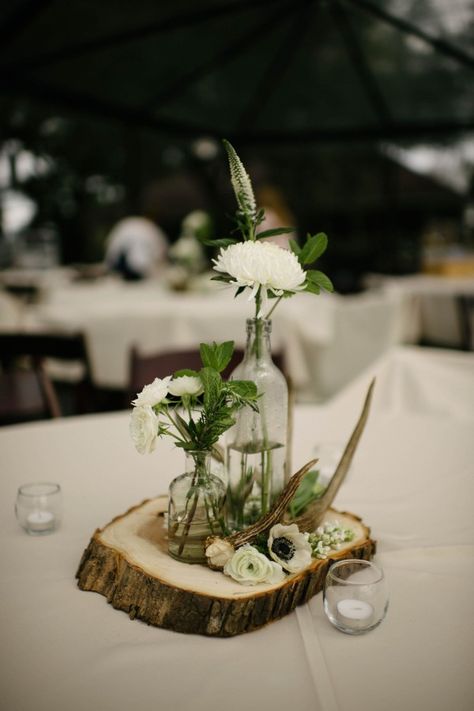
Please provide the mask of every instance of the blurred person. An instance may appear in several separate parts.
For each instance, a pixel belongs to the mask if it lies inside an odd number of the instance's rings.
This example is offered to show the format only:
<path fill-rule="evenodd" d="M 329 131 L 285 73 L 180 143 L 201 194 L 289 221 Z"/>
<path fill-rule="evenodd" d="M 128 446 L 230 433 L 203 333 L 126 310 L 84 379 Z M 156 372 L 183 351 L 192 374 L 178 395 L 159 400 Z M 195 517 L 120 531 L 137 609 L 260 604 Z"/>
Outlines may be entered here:
<path fill-rule="evenodd" d="M 282 248 L 289 249 L 289 239 L 297 240 L 296 222 L 295 217 L 291 211 L 280 189 L 269 185 L 265 185 L 256 190 L 256 201 L 259 208 L 263 208 L 265 212 L 265 217 L 261 224 L 257 227 L 257 234 L 261 233 L 267 230 L 283 227 L 295 227 L 294 232 L 289 233 L 266 238 L 265 240 L 276 244 Z"/>
<path fill-rule="evenodd" d="M 163 230 L 147 217 L 131 216 L 122 219 L 114 226 L 106 239 L 105 262 L 110 270 L 118 272 L 127 280 L 139 280 L 151 276 L 165 263 L 166 259 L 169 241 Z"/>

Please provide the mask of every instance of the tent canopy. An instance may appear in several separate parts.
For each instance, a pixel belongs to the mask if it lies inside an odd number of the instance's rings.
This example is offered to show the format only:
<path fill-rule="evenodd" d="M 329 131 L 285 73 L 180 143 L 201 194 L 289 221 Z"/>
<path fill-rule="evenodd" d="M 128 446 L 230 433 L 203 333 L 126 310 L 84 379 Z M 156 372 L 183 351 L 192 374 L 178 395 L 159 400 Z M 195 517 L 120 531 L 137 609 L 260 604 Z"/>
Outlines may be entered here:
<path fill-rule="evenodd" d="M 0 82 L 4 105 L 19 97 L 60 110 L 83 113 L 181 138 L 226 136 L 239 144 L 288 143 L 360 139 L 415 140 L 429 136 L 439 139 L 457 132 L 474 129 L 474 6 L 471 0 L 226 0 L 160 2 L 143 0 L 132 5 L 122 0 L 75 0 L 65 3 L 52 0 L 9 0 L 0 12 Z"/>

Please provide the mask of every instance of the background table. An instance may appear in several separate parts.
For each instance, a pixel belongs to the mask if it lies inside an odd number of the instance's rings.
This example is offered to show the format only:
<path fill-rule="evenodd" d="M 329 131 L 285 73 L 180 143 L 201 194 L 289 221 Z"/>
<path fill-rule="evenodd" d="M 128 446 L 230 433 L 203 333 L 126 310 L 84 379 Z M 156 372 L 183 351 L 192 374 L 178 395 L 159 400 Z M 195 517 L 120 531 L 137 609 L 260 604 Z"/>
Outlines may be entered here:
<path fill-rule="evenodd" d="M 458 347 L 462 344 L 461 321 L 456 297 L 463 296 L 474 297 L 474 276 L 441 276 L 418 274 L 396 277 L 373 274 L 366 277 L 366 285 L 382 294 L 400 297 L 404 301 L 406 323 L 412 330 L 411 337 L 408 342 L 422 341 L 436 345 L 452 347 Z M 474 322 L 471 327 L 474 331 Z"/>
<path fill-rule="evenodd" d="M 202 280 L 199 289 L 187 292 L 171 292 L 162 282 L 150 280 L 136 283 L 126 283 L 117 278 L 109 277 L 92 282 L 62 283 L 54 280 L 49 287 L 43 286 L 40 303 L 24 309 L 19 327 L 25 330 L 36 329 L 52 331 L 82 331 L 86 336 L 95 383 L 100 387 L 121 389 L 127 386 L 130 348 L 135 344 L 144 355 L 169 350 L 196 348 L 200 341 L 234 340 L 241 349 L 245 344 L 245 320 L 254 314 L 254 306 L 243 294 L 235 300 L 234 290 L 212 282 Z M 412 316 L 403 295 L 365 294 L 352 296 L 299 294 L 295 298 L 284 300 L 279 306 L 273 318 L 272 348 L 284 351 L 287 369 L 299 400 L 322 401 L 337 392 L 368 365 L 394 345 L 413 341 Z M 11 315 L 6 321 L 5 328 L 12 328 Z"/>
<path fill-rule="evenodd" d="M 102 596 L 77 590 L 74 577 L 82 553 L 93 531 L 140 500 L 161 493 L 182 467 L 182 456 L 165 440 L 154 455 L 139 456 L 128 438 L 128 414 L 97 415 L 54 422 L 4 428 L 0 433 L 1 638 L 0 681 L 3 707 L 9 711 L 87 710 L 116 711 L 153 708 L 199 711 L 249 708 L 309 711 L 421 711 L 471 711 L 474 701 L 472 670 L 473 635 L 472 624 L 474 528 L 472 508 L 474 445 L 474 356 L 401 347 L 392 351 L 325 406 L 297 406 L 294 425 L 293 470 L 309 459 L 318 443 L 346 440 L 360 411 L 363 395 L 374 372 L 378 377 L 373 409 L 350 472 L 335 502 L 338 508 L 355 512 L 369 524 L 378 543 L 377 559 L 386 572 L 392 597 L 387 618 L 378 629 L 362 637 L 349 637 L 335 630 L 324 617 L 321 594 L 289 616 L 261 630 L 228 640 L 187 636 L 147 626 L 110 607 Z M 64 522 L 59 532 L 44 538 L 30 538 L 19 529 L 12 513 L 16 490 L 21 483 L 37 480 L 59 481 L 64 492 Z"/>

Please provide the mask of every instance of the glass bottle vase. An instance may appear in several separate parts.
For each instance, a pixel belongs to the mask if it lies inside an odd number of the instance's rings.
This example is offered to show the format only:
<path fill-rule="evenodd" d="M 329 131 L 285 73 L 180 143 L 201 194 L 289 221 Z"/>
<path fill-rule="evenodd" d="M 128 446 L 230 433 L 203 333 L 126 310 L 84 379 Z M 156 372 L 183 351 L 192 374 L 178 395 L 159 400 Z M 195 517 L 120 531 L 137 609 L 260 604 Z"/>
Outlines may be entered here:
<path fill-rule="evenodd" d="M 204 542 L 209 535 L 225 535 L 224 509 L 226 490 L 223 481 L 210 472 L 210 451 L 186 451 L 186 471 L 171 482 L 169 489 L 168 522 L 168 552 L 175 559 L 188 563 L 206 563 Z"/>
<path fill-rule="evenodd" d="M 244 357 L 232 374 L 231 379 L 247 379 L 255 382 L 259 395 L 257 413 L 247 406 L 236 414 L 236 423 L 227 434 L 226 454 L 228 475 L 227 510 L 228 523 L 233 528 L 242 529 L 249 525 L 267 512 L 283 488 L 286 480 L 287 448 L 288 387 L 285 377 L 272 361 L 270 339 L 271 321 L 264 319 L 247 319 L 247 342 Z"/>

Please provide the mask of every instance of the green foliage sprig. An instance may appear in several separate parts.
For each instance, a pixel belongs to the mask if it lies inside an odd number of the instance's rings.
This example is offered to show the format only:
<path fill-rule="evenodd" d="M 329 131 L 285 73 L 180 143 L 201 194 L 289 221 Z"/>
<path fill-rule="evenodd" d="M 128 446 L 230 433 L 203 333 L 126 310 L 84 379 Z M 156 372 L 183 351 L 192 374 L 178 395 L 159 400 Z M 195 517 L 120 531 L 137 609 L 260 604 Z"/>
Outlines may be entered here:
<path fill-rule="evenodd" d="M 179 434 L 174 434 L 176 446 L 188 451 L 199 450 L 211 450 L 222 434 L 235 423 L 235 414 L 241 407 L 248 406 L 258 411 L 258 396 L 256 384 L 251 381 L 237 380 L 227 381 L 223 380 L 221 374 L 231 360 L 235 343 L 230 341 L 219 344 L 200 344 L 200 354 L 203 367 L 200 371 L 186 370 L 176 371 L 173 376 L 174 379 L 186 376 L 200 379 L 203 392 L 198 395 L 182 395 L 174 401 L 168 398 L 153 407 L 157 415 L 165 415 L 171 424 L 175 426 Z M 183 416 L 176 405 L 184 407 L 187 417 Z M 175 408 L 171 409 L 169 404 L 174 404 Z M 168 429 L 165 434 L 171 434 Z"/>
<path fill-rule="evenodd" d="M 311 502 L 321 497 L 325 491 L 326 487 L 319 482 L 319 470 L 310 470 L 304 477 L 288 506 L 288 511 L 292 519 L 294 519 L 301 515 L 307 508 Z"/>

